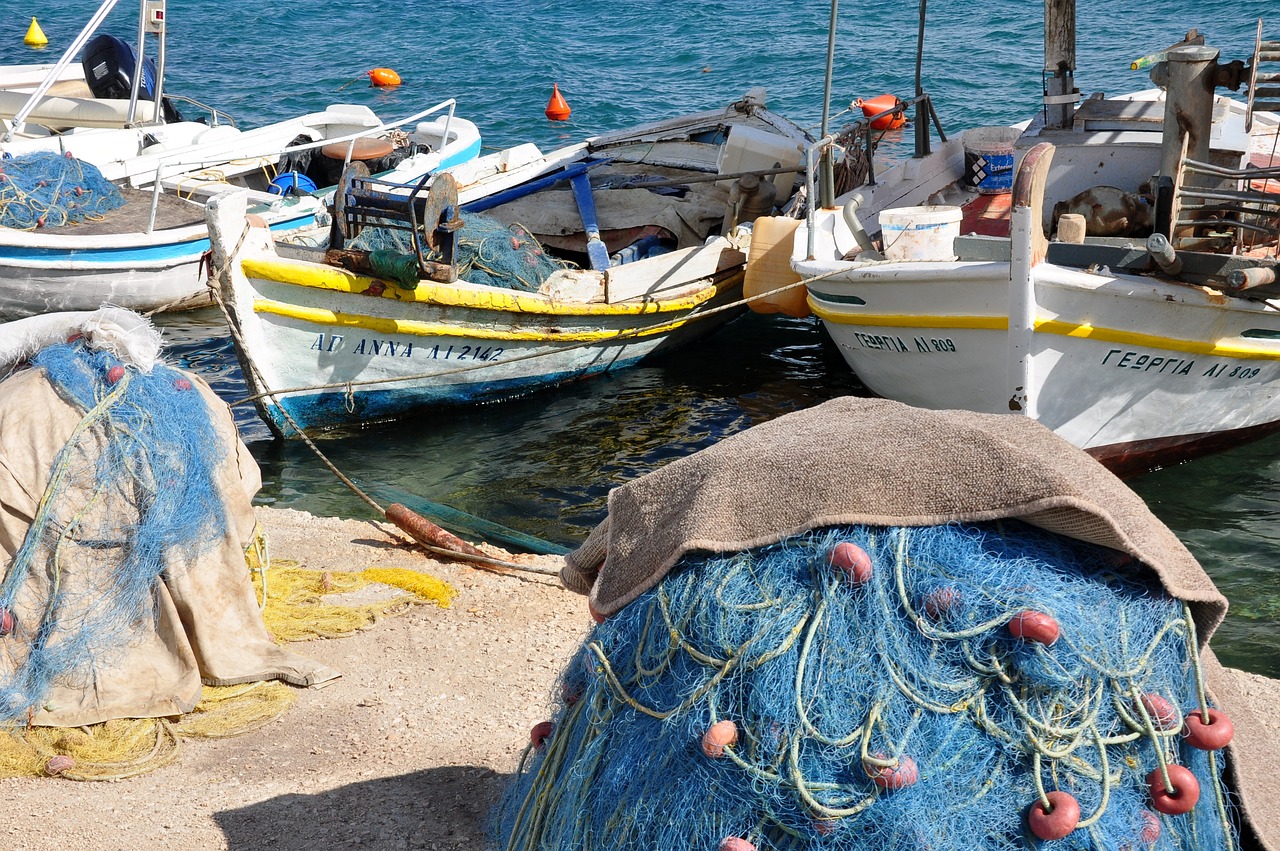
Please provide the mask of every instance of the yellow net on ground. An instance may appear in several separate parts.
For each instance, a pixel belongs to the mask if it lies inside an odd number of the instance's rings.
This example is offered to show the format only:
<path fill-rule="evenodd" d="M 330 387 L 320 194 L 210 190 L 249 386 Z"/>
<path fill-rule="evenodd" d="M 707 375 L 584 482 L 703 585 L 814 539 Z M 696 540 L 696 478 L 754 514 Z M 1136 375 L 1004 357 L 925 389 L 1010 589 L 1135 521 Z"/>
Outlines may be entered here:
<path fill-rule="evenodd" d="M 85 727 L 69 728 L 23 726 L 0 732 L 0 778 L 49 775 L 78 780 L 109 780 L 149 773 L 176 759 L 182 738 L 222 738 L 244 734 L 263 727 L 283 715 L 295 703 L 297 691 L 284 683 L 272 681 L 222 687 L 204 686 L 201 702 L 188 714 L 171 718 L 119 719 Z M 367 627 L 383 617 L 406 612 L 411 606 L 429 602 L 448 608 L 457 591 L 446 583 L 427 574 L 404 568 L 372 567 L 356 572 L 307 570 L 290 561 L 269 560 L 261 532 L 245 556 L 262 607 L 264 623 L 278 643 L 345 636 Z M 368 586 L 378 584 L 407 592 L 387 597 Z M 363 594 L 374 597 L 368 601 L 342 600 Z"/>

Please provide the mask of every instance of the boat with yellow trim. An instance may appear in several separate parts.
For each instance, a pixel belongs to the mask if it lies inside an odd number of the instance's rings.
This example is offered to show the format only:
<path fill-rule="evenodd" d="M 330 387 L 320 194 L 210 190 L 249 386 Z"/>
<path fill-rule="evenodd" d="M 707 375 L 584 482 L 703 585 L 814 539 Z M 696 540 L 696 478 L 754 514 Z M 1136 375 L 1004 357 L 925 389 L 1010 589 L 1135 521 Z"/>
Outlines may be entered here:
<path fill-rule="evenodd" d="M 1133 63 L 1148 68 L 1158 88 L 1113 98 L 1096 95 L 1080 102 L 1072 80 L 1074 57 L 1070 0 L 1047 0 L 1046 68 L 1059 68 L 1036 119 L 998 132 L 971 132 L 943 140 L 931 151 L 926 115 L 923 151 L 868 183 L 816 208 L 795 233 L 790 266 L 808 282 L 808 302 L 860 379 L 880 396 L 922 407 L 1030 415 L 1119 473 L 1134 473 L 1196 457 L 1280 430 L 1280 311 L 1277 306 L 1280 151 L 1274 107 L 1249 80 L 1262 80 L 1275 44 L 1259 39 L 1252 61 L 1227 62 L 1193 29 L 1186 40 Z M 1248 99 L 1217 92 L 1222 85 L 1244 91 Z M 1004 185 L 991 188 L 991 173 L 1003 169 Z M 828 136 L 809 153 L 815 159 L 833 140 Z"/>
<path fill-rule="evenodd" d="M 622 368 L 702 337 L 742 313 L 741 292 L 752 220 L 789 204 L 803 173 L 804 148 L 813 140 L 803 129 L 765 108 L 761 89 L 727 107 L 603 135 L 544 154 L 523 146 L 479 158 L 466 167 L 404 185 L 349 169 L 336 191 L 332 226 L 322 246 L 273 241 L 267 228 L 247 226 L 243 193 L 227 193 L 210 200 L 208 212 L 215 273 L 245 377 L 263 418 L 279 436 L 397 418 L 424 406 L 488 403 Z"/>

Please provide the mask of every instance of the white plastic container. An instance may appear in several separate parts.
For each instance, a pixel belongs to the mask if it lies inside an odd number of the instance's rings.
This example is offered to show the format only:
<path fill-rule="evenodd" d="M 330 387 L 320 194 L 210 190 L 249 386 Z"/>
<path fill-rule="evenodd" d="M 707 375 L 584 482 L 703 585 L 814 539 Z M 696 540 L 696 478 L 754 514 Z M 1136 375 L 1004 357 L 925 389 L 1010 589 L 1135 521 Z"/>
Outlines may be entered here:
<path fill-rule="evenodd" d="M 964 183 L 982 194 L 1006 194 L 1011 192 L 1014 173 L 1014 144 L 1020 135 L 1020 130 L 1008 127 L 980 127 L 967 131 L 962 138 L 965 155 L 965 172 Z"/>
<path fill-rule="evenodd" d="M 954 239 L 960 235 L 961 207 L 937 205 L 899 208 L 881 211 L 879 218 L 885 258 L 891 261 L 944 261 L 955 260 Z"/>
<path fill-rule="evenodd" d="M 730 174 L 758 170 L 767 170 L 776 167 L 799 169 L 804 162 L 804 151 L 796 141 L 764 130 L 743 125 L 734 125 L 729 128 L 728 136 L 718 159 L 717 168 L 718 174 Z M 796 171 L 761 178 L 773 182 L 776 189 L 776 197 L 781 201 L 790 197 L 796 177 Z M 728 187 L 728 181 L 721 184 Z"/>

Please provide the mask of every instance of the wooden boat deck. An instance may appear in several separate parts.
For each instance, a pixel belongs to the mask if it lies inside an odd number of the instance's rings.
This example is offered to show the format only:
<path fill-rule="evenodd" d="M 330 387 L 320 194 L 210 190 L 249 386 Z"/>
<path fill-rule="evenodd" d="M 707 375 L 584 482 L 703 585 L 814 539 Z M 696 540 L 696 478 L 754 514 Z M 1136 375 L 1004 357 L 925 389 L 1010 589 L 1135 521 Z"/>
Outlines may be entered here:
<path fill-rule="evenodd" d="M 79 236 L 113 235 L 142 232 L 146 230 L 151 211 L 152 193 L 148 190 L 125 188 L 120 190 L 127 201 L 124 205 L 108 213 L 103 218 L 66 226 L 48 232 Z M 155 230 L 177 229 L 205 223 L 204 207 L 166 193 L 161 195 L 157 209 Z"/>

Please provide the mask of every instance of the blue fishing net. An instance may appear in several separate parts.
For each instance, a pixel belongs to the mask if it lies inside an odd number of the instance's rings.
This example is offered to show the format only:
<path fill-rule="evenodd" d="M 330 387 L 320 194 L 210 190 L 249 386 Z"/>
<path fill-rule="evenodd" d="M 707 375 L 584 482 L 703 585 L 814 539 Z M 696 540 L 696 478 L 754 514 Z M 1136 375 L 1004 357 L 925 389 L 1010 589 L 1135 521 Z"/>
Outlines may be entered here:
<path fill-rule="evenodd" d="M 18 614 L 12 635 L 2 640 L 7 658 L 0 668 L 0 721 L 14 720 L 41 706 L 52 685 L 91 689 L 94 667 L 108 663 L 137 636 L 154 630 L 156 584 L 164 571 L 181 571 L 226 534 L 227 522 L 216 474 L 225 452 L 203 398 L 182 373 L 159 364 L 148 373 L 122 365 L 115 357 L 75 342 L 46 348 L 32 359 L 32 366 L 43 369 L 59 395 L 84 415 L 52 463 L 48 485 L 25 538 L 0 582 L 0 611 Z"/>
<path fill-rule="evenodd" d="M 494 217 L 482 214 L 466 214 L 463 226 L 457 233 L 455 259 L 460 279 L 469 283 L 534 293 L 556 270 L 574 267 L 549 255 L 537 240 L 522 225 L 507 226 Z M 366 227 L 347 244 L 350 248 L 368 251 L 383 257 L 388 252 L 416 265 L 408 232 L 397 229 Z M 425 255 L 427 260 L 440 260 L 438 253 Z M 388 268 L 388 277 L 394 277 Z"/>
<path fill-rule="evenodd" d="M 1110 551 L 1011 522 L 917 528 L 842 527 L 817 531 L 745 553 L 685 557 L 658 585 L 596 628 L 563 675 L 553 731 L 539 747 L 530 746 L 495 817 L 495 847 L 502 849 L 817 849 L 1216 849 L 1233 847 L 1233 818 L 1221 779 L 1222 755 L 1190 747 L 1180 736 L 1183 714 L 1204 709 L 1193 623 L 1182 605 Z M 1149 777 L 1162 766 L 1190 768 L 1200 783 L 1199 802 L 1184 816 L 1153 810 Z M 1066 836 L 1041 842 L 1028 829 L 1029 808 L 1055 792 L 1068 792 L 1080 806 L 1080 821 Z M 852 542 L 869 556 L 871 578 L 859 583 L 828 560 L 840 542 Z M 1048 615 L 1061 635 L 1052 645 L 1030 628 L 1015 638 L 1011 622 L 1045 624 Z M 737 739 L 708 739 L 709 730 L 728 721 Z"/>
<path fill-rule="evenodd" d="M 125 201 L 118 188 L 104 177 L 93 164 L 53 152 L 36 152 L 19 156 L 0 159 L 0 227 L 22 230 L 57 228 L 67 224 L 102 218 L 105 214 L 123 205 Z"/>

